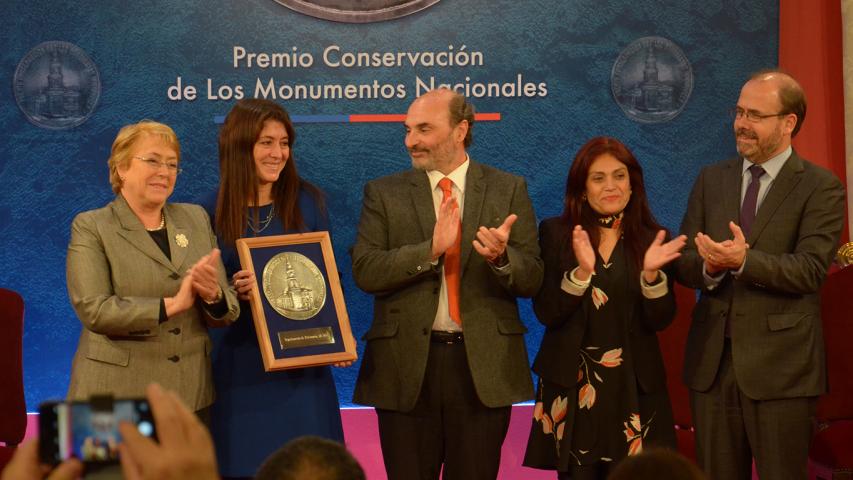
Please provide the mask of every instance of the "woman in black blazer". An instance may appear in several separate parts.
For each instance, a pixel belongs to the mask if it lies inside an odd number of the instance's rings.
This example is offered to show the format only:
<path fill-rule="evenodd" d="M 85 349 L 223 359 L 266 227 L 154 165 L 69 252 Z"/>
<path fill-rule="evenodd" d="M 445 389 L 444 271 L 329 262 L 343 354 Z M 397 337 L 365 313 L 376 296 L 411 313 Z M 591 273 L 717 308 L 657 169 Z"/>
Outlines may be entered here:
<path fill-rule="evenodd" d="M 655 221 L 646 199 L 641 167 L 628 149 L 616 139 L 600 136 L 587 142 L 576 155 L 567 180 L 563 214 L 540 223 L 540 248 L 546 271 L 541 289 L 533 301 L 535 313 L 546 329 L 533 369 L 540 376 L 533 421 L 525 459 L 526 466 L 557 470 L 561 479 L 604 479 L 620 459 L 641 452 L 645 443 L 675 448 L 675 436 L 663 365 L 656 334 L 672 322 L 676 310 L 671 278 L 662 269 L 679 255 L 687 239 L 683 236 L 667 241 L 667 232 Z"/>

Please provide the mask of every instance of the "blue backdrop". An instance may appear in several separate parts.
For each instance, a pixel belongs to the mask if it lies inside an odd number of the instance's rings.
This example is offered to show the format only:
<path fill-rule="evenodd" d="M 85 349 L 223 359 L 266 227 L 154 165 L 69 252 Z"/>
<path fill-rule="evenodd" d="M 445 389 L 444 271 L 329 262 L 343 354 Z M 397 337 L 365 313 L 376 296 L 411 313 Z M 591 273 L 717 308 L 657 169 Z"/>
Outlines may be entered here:
<path fill-rule="evenodd" d="M 547 91 L 530 96 L 495 96 L 471 99 L 480 112 L 500 112 L 501 121 L 476 124 L 471 157 L 526 177 L 539 219 L 559 213 L 567 169 L 577 148 L 592 136 L 607 134 L 623 139 L 644 165 L 649 196 L 660 222 L 677 230 L 693 179 L 701 167 L 735 152 L 728 113 L 748 72 L 777 64 L 778 3 L 773 0 L 631 0 L 444 0 L 423 11 L 392 21 L 366 24 L 337 23 L 305 16 L 270 0 L 102 1 L 4 0 L 0 20 L 0 77 L 6 88 L 0 88 L 0 266 L 0 286 L 20 291 L 26 302 L 24 348 L 25 381 L 29 411 L 46 398 L 64 396 L 80 326 L 69 303 L 65 283 L 65 258 L 71 220 L 77 213 L 102 206 L 112 199 L 106 163 L 111 142 L 121 126 L 147 117 L 172 125 L 182 142 L 183 166 L 172 201 L 194 201 L 218 185 L 216 117 L 225 115 L 234 101 L 207 97 L 207 85 L 241 87 L 246 97 L 254 96 L 258 80 L 282 85 L 377 84 L 403 87 L 402 95 L 391 98 L 354 98 L 289 99 L 281 101 L 293 115 L 403 113 L 417 92 L 417 79 L 457 83 L 513 83 L 520 74 L 525 82 L 544 83 Z M 353 285 L 347 251 L 354 239 L 364 182 L 409 166 L 400 123 L 299 123 L 294 155 L 301 174 L 325 190 L 350 318 L 357 338 L 369 328 L 372 300 Z M 16 105 L 13 76 L 19 63 L 37 44 L 52 40 L 70 42 L 85 51 L 98 67 L 101 88 L 99 102 L 89 120 L 66 131 L 34 126 Z M 621 51 L 637 38 L 661 36 L 679 45 L 691 64 L 694 77 L 692 95 L 681 113 L 670 122 L 643 125 L 627 117 L 611 96 L 611 70 Z M 335 67 L 323 62 L 323 51 L 334 44 L 343 52 L 481 52 L 482 64 L 446 67 L 423 65 Z M 262 67 L 233 57 L 236 45 L 250 52 L 311 54 L 312 66 Z M 335 371 L 342 404 L 350 404 L 357 365 Z M 542 331 L 526 302 L 522 304 L 531 359 L 537 350 Z M 167 93 L 179 78 L 199 91 L 195 100 L 172 100 Z"/>

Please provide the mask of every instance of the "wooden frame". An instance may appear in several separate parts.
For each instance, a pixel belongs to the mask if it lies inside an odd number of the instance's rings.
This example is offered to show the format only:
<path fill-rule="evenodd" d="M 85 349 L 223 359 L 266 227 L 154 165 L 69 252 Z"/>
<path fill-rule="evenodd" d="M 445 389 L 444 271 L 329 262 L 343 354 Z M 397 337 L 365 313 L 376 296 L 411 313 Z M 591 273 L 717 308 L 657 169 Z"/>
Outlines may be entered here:
<path fill-rule="evenodd" d="M 351 330 L 329 234 L 325 231 L 307 233 L 237 239 L 236 245 L 242 268 L 255 273 L 256 285 L 250 296 L 251 309 L 265 370 L 271 371 L 331 364 L 357 360 L 356 345 Z M 314 282 L 315 289 L 300 286 L 299 274 L 304 279 Z M 297 268 L 293 268 L 292 263 L 297 263 Z M 322 282 L 317 275 L 322 273 Z M 282 270 L 287 274 L 281 277 Z"/>

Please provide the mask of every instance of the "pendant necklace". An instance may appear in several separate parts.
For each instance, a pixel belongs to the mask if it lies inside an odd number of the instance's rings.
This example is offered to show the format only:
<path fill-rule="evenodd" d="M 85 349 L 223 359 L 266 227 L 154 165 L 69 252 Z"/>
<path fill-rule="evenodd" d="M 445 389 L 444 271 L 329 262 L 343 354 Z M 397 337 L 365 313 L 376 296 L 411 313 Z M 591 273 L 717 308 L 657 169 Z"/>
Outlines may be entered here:
<path fill-rule="evenodd" d="M 256 235 L 262 232 L 269 227 L 274 217 L 274 204 L 271 204 L 269 213 L 264 220 L 259 221 L 259 225 L 256 227 L 251 219 L 248 219 L 247 223 L 251 231 Z"/>

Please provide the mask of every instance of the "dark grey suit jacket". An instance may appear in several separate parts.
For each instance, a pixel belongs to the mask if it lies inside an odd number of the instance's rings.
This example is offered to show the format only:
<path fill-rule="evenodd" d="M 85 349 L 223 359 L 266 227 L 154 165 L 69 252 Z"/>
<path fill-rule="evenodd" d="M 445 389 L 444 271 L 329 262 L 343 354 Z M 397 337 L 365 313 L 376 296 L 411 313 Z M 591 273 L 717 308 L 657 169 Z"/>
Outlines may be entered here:
<path fill-rule="evenodd" d="M 153 240 L 123 198 L 119 196 L 105 208 L 80 213 L 73 222 L 67 260 L 67 280 L 69 297 L 83 327 L 73 363 L 68 399 L 85 400 L 93 394 L 112 394 L 118 397 L 143 397 L 145 386 L 154 381 L 177 393 L 191 409 L 198 410 L 211 404 L 214 396 L 209 355 L 210 346 L 203 308 L 199 305 L 158 324 L 161 298 L 175 295 L 185 271 L 217 245 L 207 214 L 201 206 L 186 204 L 168 204 L 164 207 L 171 257 L 167 258 Z M 239 316 L 239 303 L 220 266 L 220 283 L 229 309 L 218 321 L 229 324 Z"/>
<path fill-rule="evenodd" d="M 354 279 L 359 288 L 375 296 L 373 324 L 363 338 L 367 343 L 354 394 L 354 402 L 391 410 L 408 411 L 415 406 L 424 376 L 429 348 L 430 333 L 437 309 L 441 278 L 441 265 L 433 266 L 430 261 L 432 236 L 436 218 L 428 178 L 423 171 L 410 170 L 369 182 L 366 186 L 357 240 L 351 251 Z M 539 255 L 535 216 L 523 178 L 471 161 L 467 174 L 462 234 L 460 303 L 468 362 L 479 399 L 489 407 L 506 406 L 532 397 L 532 383 L 523 335 L 527 330 L 519 318 L 516 297 L 530 297 L 536 293 L 542 281 L 543 265 Z M 512 229 L 507 249 L 509 272 L 498 273 L 473 248 L 472 241 L 479 226 L 498 227 L 511 212 L 519 216 Z"/>
<path fill-rule="evenodd" d="M 688 245 L 676 265 L 678 279 L 687 286 L 703 290 L 695 308 L 686 346 L 684 380 L 692 390 L 705 391 L 710 388 L 716 376 L 722 353 L 726 317 L 730 319 L 733 365 L 740 389 L 752 399 L 761 400 L 820 395 L 826 390 L 825 358 L 819 302 L 819 291 L 834 253 L 844 221 L 844 190 L 838 179 L 830 172 L 802 159 L 794 152 L 787 160 L 761 204 L 747 241 L 749 245 L 742 274 L 737 279 L 729 272 L 715 289 L 705 288 L 702 271 L 703 260 L 696 251 L 694 237 L 699 230 L 717 241 L 732 238 L 728 221 L 739 222 L 742 159 L 735 158 L 704 168 L 695 182 L 681 229 L 688 238 Z"/>

